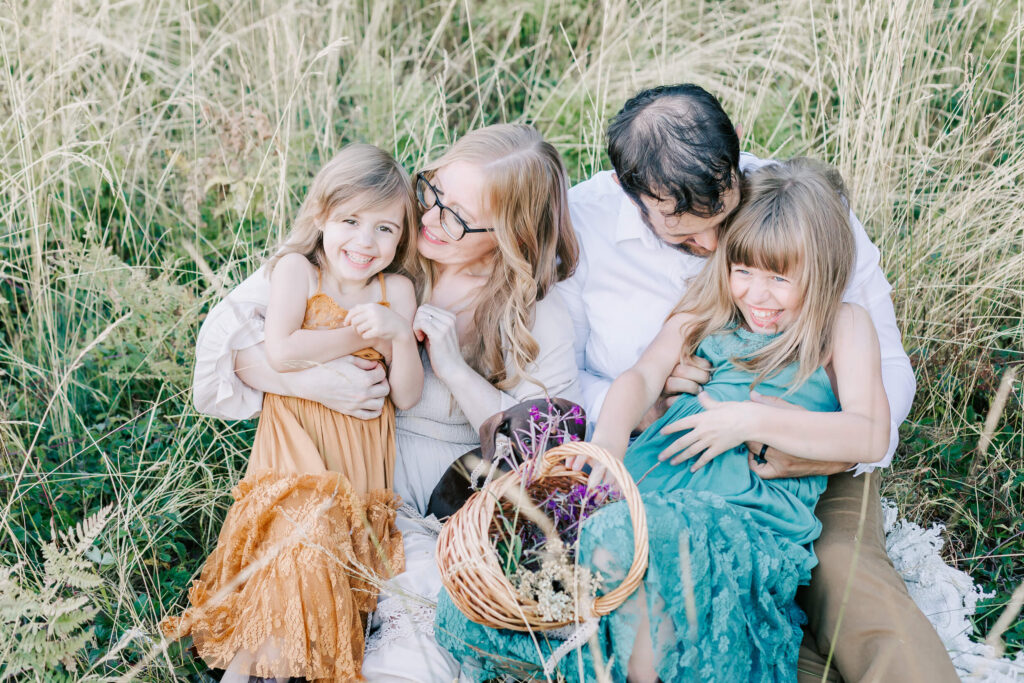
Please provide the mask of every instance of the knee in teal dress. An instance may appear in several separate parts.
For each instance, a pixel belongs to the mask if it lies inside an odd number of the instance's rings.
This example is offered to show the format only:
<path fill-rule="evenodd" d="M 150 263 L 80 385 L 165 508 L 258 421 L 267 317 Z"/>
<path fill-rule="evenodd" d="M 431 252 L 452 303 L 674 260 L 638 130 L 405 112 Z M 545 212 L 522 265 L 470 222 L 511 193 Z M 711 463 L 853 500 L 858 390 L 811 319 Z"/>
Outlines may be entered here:
<path fill-rule="evenodd" d="M 689 461 L 675 467 L 656 458 L 680 434 L 660 435 L 664 425 L 703 410 L 696 397 L 684 395 L 627 449 L 625 463 L 641 491 L 648 518 L 650 558 L 642 589 L 600 623 L 596 652 L 599 666 L 609 666 L 613 681 L 624 681 L 640 618 L 645 610 L 650 616 L 658 672 L 663 681 L 795 681 L 802 615 L 794 601 L 797 585 L 807 582 L 815 560 L 810 546 L 821 530 L 812 511 L 827 482 L 824 476 L 764 481 L 748 468 L 746 449 L 741 446 L 722 454 L 696 473 L 689 472 Z M 466 673 L 479 682 L 508 672 L 523 680 L 531 670 L 540 680 L 540 665 L 561 642 L 543 636 L 492 629 L 467 621 L 442 590 L 435 622 L 436 639 L 466 665 Z M 580 539 L 580 561 L 603 573 L 606 590 L 615 586 L 628 569 L 632 554 L 632 528 L 624 502 L 605 506 L 585 523 Z M 718 401 L 748 401 L 753 375 L 734 366 L 730 359 L 748 356 L 773 338 L 737 328 L 704 340 L 697 353 L 710 361 L 715 371 L 705 390 Z M 792 365 L 757 386 L 759 393 L 783 397 L 812 411 L 831 412 L 839 407 L 825 371 L 821 367 L 795 391 L 787 393 L 797 368 Z M 568 681 L 594 680 L 594 648 L 585 647 L 562 660 L 558 668 Z"/>

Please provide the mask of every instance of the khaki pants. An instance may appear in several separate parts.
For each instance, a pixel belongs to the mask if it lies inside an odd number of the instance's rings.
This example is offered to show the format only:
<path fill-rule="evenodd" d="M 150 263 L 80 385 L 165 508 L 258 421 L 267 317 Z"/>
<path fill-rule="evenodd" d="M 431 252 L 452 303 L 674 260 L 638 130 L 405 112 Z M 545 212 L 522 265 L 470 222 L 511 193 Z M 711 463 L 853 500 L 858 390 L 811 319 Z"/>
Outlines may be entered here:
<path fill-rule="evenodd" d="M 833 475 L 815 510 L 823 525 L 822 535 L 813 546 L 820 564 L 813 570 L 811 584 L 798 591 L 797 600 L 809 618 L 799 656 L 798 681 L 802 683 L 817 681 L 841 682 L 950 683 L 959 681 L 949 657 L 936 632 L 911 599 L 902 580 L 886 554 L 879 491 L 879 474 L 856 476 L 846 473 Z M 856 540 L 865 488 L 867 497 L 862 541 Z M 835 645 L 829 671 L 825 675 L 825 662 L 834 641 Z"/>

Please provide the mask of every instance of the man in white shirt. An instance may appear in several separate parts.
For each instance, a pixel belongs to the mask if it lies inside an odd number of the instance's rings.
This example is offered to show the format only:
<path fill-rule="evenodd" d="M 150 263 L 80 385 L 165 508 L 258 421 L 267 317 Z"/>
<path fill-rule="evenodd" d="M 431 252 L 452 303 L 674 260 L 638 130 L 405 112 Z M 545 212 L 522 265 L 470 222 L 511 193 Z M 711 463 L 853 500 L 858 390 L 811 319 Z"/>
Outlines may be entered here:
<path fill-rule="evenodd" d="M 610 383 L 638 359 L 717 243 L 718 229 L 739 203 L 741 174 L 770 162 L 740 152 L 736 130 L 716 99 L 696 85 L 651 88 L 628 101 L 608 128 L 608 150 L 615 172 L 601 172 L 570 190 L 570 210 L 581 247 L 581 260 L 574 276 L 559 286 L 573 319 L 584 404 L 590 420 L 596 420 Z M 768 462 L 750 464 L 763 477 L 833 474 L 816 511 L 825 528 L 814 547 L 820 563 L 800 601 L 810 620 L 800 659 L 799 678 L 820 681 L 833 643 L 832 663 L 845 681 L 956 681 L 955 671 L 937 634 L 913 603 L 885 553 L 876 467 L 888 466 L 898 441 L 898 426 L 909 414 L 916 383 L 897 328 L 889 285 L 879 267 L 879 253 L 852 212 L 849 219 L 857 242 L 856 268 L 845 298 L 868 309 L 879 335 L 884 383 L 891 407 L 892 425 L 889 451 L 881 462 L 849 469 L 851 465 L 800 460 L 755 443 L 747 445 Z M 667 384 L 663 404 L 652 410 L 641 427 L 653 421 L 679 392 L 696 393 L 709 377 L 706 361 L 698 359 L 678 366 Z M 866 496 L 868 512 L 860 528 L 862 499 Z"/>
<path fill-rule="evenodd" d="M 609 129 L 609 153 L 618 175 L 605 171 L 570 190 L 570 207 L 583 254 L 575 276 L 559 287 L 570 308 L 577 337 L 577 357 L 588 416 L 595 420 L 610 382 L 637 360 L 703 260 L 717 245 L 717 229 L 739 203 L 739 175 L 766 162 L 740 152 L 734 127 L 713 96 L 695 86 L 673 86 L 645 91 L 626 104 Z M 836 473 L 815 511 L 825 527 L 814 548 L 820 564 L 800 601 L 811 621 L 801 654 L 799 675 L 802 680 L 820 680 L 833 643 L 832 662 L 846 681 L 955 681 L 955 672 L 934 630 L 912 602 L 885 554 L 877 473 L 858 477 Z M 342 413 L 365 419 L 379 414 L 388 389 L 383 369 L 350 356 L 311 369 L 282 375 L 269 370 L 262 349 L 262 311 L 267 297 L 259 278 L 250 278 L 210 312 L 198 338 L 193 401 L 200 412 L 229 419 L 244 419 L 259 413 L 263 395 L 255 386 L 280 394 L 310 397 Z M 916 382 L 900 340 L 886 280 L 878 266 L 879 253 L 851 212 L 858 248 L 855 275 L 846 297 L 869 310 L 880 338 L 885 386 L 893 420 L 889 454 L 877 466 L 888 465 L 898 437 L 897 428 L 909 411 Z M 750 464 L 763 477 L 826 473 L 827 464 L 795 460 L 768 447 L 765 465 Z M 666 403 L 678 392 L 696 393 L 708 377 L 706 364 L 679 365 L 666 387 Z M 856 473 L 870 472 L 873 466 L 858 466 Z M 866 494 L 866 516 L 861 520 L 861 505 Z M 834 669 L 826 680 L 840 680 Z"/>

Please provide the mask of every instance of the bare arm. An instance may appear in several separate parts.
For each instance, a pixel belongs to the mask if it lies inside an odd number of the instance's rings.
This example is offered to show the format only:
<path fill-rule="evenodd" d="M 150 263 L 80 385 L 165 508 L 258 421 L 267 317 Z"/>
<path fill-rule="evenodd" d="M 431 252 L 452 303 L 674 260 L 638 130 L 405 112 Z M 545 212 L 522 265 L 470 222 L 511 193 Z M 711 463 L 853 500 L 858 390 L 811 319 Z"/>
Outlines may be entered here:
<path fill-rule="evenodd" d="M 620 458 L 624 456 L 631 432 L 640 422 L 649 409 L 660 397 L 666 381 L 678 361 L 683 342 L 681 328 L 686 319 L 681 314 L 668 319 L 649 347 L 643 353 L 637 363 L 613 382 L 606 396 L 591 441 Z"/>
<path fill-rule="evenodd" d="M 868 313 L 858 306 L 844 305 L 837 319 L 832 364 L 835 375 L 837 394 L 842 408 L 840 412 L 828 413 L 784 409 L 752 402 L 717 402 L 702 393 L 701 400 L 705 412 L 682 419 L 665 428 L 665 433 L 689 430 L 662 453 L 662 459 L 672 457 L 675 464 L 703 453 L 691 469 L 698 469 L 719 454 L 750 439 L 772 444 L 784 452 L 810 460 L 841 462 L 875 462 L 884 455 L 889 443 L 889 408 L 882 383 L 880 357 L 877 338 Z"/>
<path fill-rule="evenodd" d="M 364 337 L 352 326 L 326 330 L 306 330 L 302 328 L 307 301 L 310 295 L 310 283 L 315 276 L 315 270 L 301 254 L 287 254 L 279 260 L 271 276 L 271 286 L 265 324 L 265 341 L 267 358 L 272 368 L 279 373 L 297 371 L 353 353 L 373 342 Z"/>
<path fill-rule="evenodd" d="M 750 438 L 772 444 L 784 452 L 807 459 L 848 463 L 873 463 L 883 458 L 888 450 L 890 438 L 890 408 L 883 384 L 879 342 L 867 310 L 855 305 L 844 305 L 837 319 L 832 364 L 841 411 L 834 413 L 820 413 L 788 410 L 754 403 L 755 417 Z"/>
<path fill-rule="evenodd" d="M 361 419 L 370 419 L 379 416 L 389 389 L 385 369 L 378 363 L 352 356 L 347 356 L 304 370 L 280 374 L 271 367 L 266 356 L 264 344 L 258 344 L 241 350 L 235 354 L 235 374 L 245 385 L 259 391 L 314 400 L 335 411 Z"/>

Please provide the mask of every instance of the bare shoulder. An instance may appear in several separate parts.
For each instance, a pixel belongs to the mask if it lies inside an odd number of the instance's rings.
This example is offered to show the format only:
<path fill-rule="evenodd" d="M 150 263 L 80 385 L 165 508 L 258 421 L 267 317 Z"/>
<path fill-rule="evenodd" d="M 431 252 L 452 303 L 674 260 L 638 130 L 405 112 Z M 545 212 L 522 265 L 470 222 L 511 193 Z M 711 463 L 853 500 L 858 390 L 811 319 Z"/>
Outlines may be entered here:
<path fill-rule="evenodd" d="M 398 300 L 406 302 L 411 302 L 415 303 L 415 288 L 411 279 L 403 275 L 395 273 L 386 273 L 384 279 L 387 290 L 387 297 L 389 301 L 394 301 Z"/>
<path fill-rule="evenodd" d="M 663 331 L 671 330 L 672 332 L 677 334 L 681 337 L 685 336 L 685 331 L 688 325 L 694 320 L 694 316 L 690 313 L 686 312 L 679 312 L 670 316 L 662 326 Z"/>
<path fill-rule="evenodd" d="M 415 287 L 409 278 L 399 274 L 389 273 L 384 276 L 384 282 L 387 289 L 386 298 L 390 305 L 391 309 L 407 319 L 411 320 L 415 313 L 418 303 L 416 299 Z"/>
<path fill-rule="evenodd" d="M 869 313 L 865 308 L 855 303 L 844 302 L 840 306 L 836 319 L 836 330 L 837 334 L 841 332 L 846 333 L 857 333 L 862 334 L 866 332 L 874 333 L 874 325 Z"/>
<path fill-rule="evenodd" d="M 876 329 L 868 311 L 860 305 L 852 303 L 842 303 L 837 315 L 834 328 L 834 348 L 840 354 L 849 349 L 877 348 L 879 343 Z"/>
<path fill-rule="evenodd" d="M 304 255 L 294 252 L 283 255 L 277 262 L 274 267 L 273 274 L 285 273 L 291 276 L 303 275 L 307 276 L 311 275 L 316 277 L 316 269 Z"/>
<path fill-rule="evenodd" d="M 271 276 L 271 283 L 288 283 L 294 285 L 304 284 L 308 285 L 315 284 L 318 275 L 317 270 L 304 255 L 296 253 L 288 253 L 281 257 L 274 266 Z"/>

